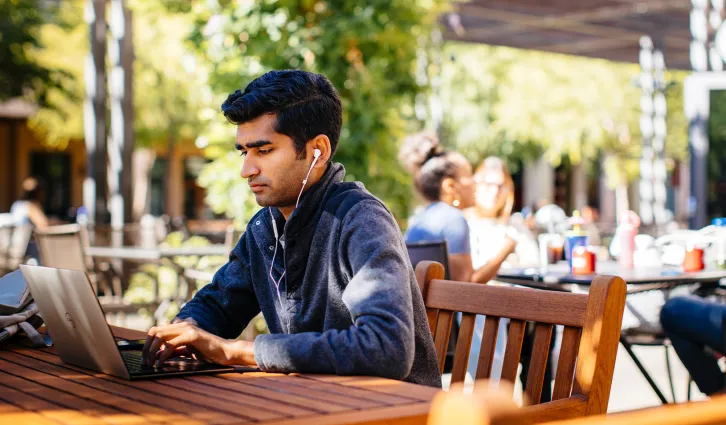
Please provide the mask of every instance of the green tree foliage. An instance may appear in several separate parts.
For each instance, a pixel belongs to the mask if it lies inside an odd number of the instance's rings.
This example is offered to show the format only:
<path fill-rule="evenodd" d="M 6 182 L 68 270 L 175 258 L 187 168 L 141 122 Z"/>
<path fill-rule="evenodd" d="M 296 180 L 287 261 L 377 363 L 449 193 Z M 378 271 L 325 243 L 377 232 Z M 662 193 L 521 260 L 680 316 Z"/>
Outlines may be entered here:
<path fill-rule="evenodd" d="M 56 14 L 56 8 L 40 0 L 0 0 L 0 60 L 0 101 L 12 98 L 24 98 L 43 106 L 51 105 L 49 97 L 53 90 L 65 90 L 69 74 L 62 69 L 47 66 L 37 59 L 45 51 L 41 38 L 41 30 L 45 24 L 61 25 L 61 22 Z"/>
<path fill-rule="evenodd" d="M 227 1 L 194 2 L 192 9 L 197 25 L 189 38 L 202 59 L 210 68 L 209 84 L 219 96 L 211 110 L 217 109 L 228 93 L 243 87 L 256 77 L 271 69 L 299 68 L 325 74 L 340 92 L 344 109 L 344 123 L 336 160 L 346 165 L 348 179 L 363 181 L 370 191 L 383 199 L 398 217 L 406 217 L 411 197 L 410 178 L 395 160 L 399 142 L 405 134 L 407 121 L 413 114 L 414 97 L 423 90 L 415 76 L 417 56 L 427 41 L 436 15 L 436 0 L 377 0 L 364 2 L 303 0 Z M 206 137 L 210 145 L 209 156 L 214 159 L 199 181 L 208 189 L 208 201 L 212 208 L 243 220 L 249 217 L 255 206 L 236 197 L 250 200 L 249 190 L 239 176 L 240 160 L 233 157 L 232 149 L 234 130 L 218 112 Z"/>
<path fill-rule="evenodd" d="M 499 155 L 508 159 L 512 164 L 544 155 L 555 166 L 565 157 L 572 163 L 591 164 L 602 155 L 607 156 L 606 167 L 612 187 L 638 177 L 641 140 L 639 125 L 640 115 L 640 89 L 634 84 L 640 71 L 638 65 L 614 63 L 608 61 L 499 47 L 456 43 L 448 43 L 443 50 L 441 101 L 445 114 L 444 129 L 445 139 L 467 155 L 472 162 L 478 163 L 487 155 Z M 669 128 L 666 149 L 670 158 L 683 159 L 687 152 L 687 126 L 683 112 L 682 91 L 683 72 L 669 72 L 667 78 L 676 84 L 667 92 Z"/>
<path fill-rule="evenodd" d="M 192 28 L 191 16 L 169 11 L 158 2 L 132 1 L 130 5 L 133 12 L 135 56 L 134 67 L 134 103 L 136 147 L 175 143 L 192 143 L 200 130 L 202 104 L 210 101 L 211 93 L 204 82 L 206 70 L 197 64 L 196 56 L 186 46 L 185 41 Z M 55 91 L 48 95 L 57 108 L 41 108 L 31 120 L 31 127 L 49 144 L 62 147 L 70 139 L 83 139 L 84 62 L 89 52 L 88 35 L 88 25 L 83 21 L 84 3 L 79 1 L 62 2 L 59 13 L 66 26 L 47 24 L 42 27 L 40 38 L 47 47 L 38 57 L 40 63 L 50 68 L 61 67 L 68 70 L 75 82 L 71 96 Z"/>

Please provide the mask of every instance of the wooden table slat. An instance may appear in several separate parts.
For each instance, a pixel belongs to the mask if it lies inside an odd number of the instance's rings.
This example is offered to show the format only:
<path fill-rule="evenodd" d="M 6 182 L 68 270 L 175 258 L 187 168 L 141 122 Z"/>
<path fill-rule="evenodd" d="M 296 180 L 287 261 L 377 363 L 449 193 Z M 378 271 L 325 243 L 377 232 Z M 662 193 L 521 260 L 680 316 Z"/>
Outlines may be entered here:
<path fill-rule="evenodd" d="M 351 410 L 377 407 L 381 407 L 382 404 L 362 399 L 351 398 L 344 395 L 328 393 L 318 389 L 301 387 L 282 381 L 277 381 L 270 378 L 264 378 L 252 376 L 251 377 L 246 374 L 224 374 L 219 376 L 225 379 L 243 380 L 250 384 L 278 390 L 285 393 L 295 394 L 304 397 L 323 402 L 334 403 L 346 407 Z M 285 395 L 282 394 L 283 400 Z"/>
<path fill-rule="evenodd" d="M 390 406 L 404 404 L 409 404 L 416 401 L 415 399 L 406 397 L 405 394 L 381 394 L 370 389 L 351 387 L 353 386 L 349 386 L 345 391 L 345 396 L 366 400 L 383 405 L 388 405 Z M 340 393 L 340 384 L 321 382 L 312 382 L 308 379 L 302 377 L 292 376 L 286 376 L 277 378 L 266 378 L 277 380 L 284 379 L 284 382 L 295 385 L 299 385 L 306 388 L 312 388 L 319 390 L 328 391 L 332 393 Z"/>
<path fill-rule="evenodd" d="M 300 376 L 306 379 L 319 380 L 326 382 L 336 382 L 340 385 L 347 387 L 353 387 L 373 390 L 378 393 L 402 395 L 410 399 L 429 402 L 432 398 L 432 391 L 437 391 L 429 387 L 407 383 L 408 382 L 399 381 L 376 377 L 358 376 L 340 376 L 324 375 L 300 374 Z M 335 378 L 343 378 L 338 380 Z"/>
<path fill-rule="evenodd" d="M 43 399 L 35 397 L 33 395 L 21 392 L 7 386 L 2 386 L 0 389 L 0 399 L 16 405 L 27 411 L 36 411 L 42 416 L 48 420 L 48 423 L 58 423 L 71 425 L 80 424 L 89 425 L 104 424 L 103 420 L 99 418 L 76 410 L 64 409 L 60 406 Z M 7 412 L 2 409 L 11 405 L 0 405 L 0 414 Z"/>
<path fill-rule="evenodd" d="M 301 407 L 309 410 L 315 413 L 331 413 L 351 410 L 349 408 L 326 402 L 315 400 L 292 394 L 251 385 L 240 380 L 222 379 L 216 376 L 204 376 L 191 377 L 187 378 L 192 381 L 204 383 L 217 388 L 221 388 L 231 390 L 238 394 L 249 394 L 256 395 L 264 399 L 266 403 L 279 403 L 279 398 L 284 397 L 285 404 L 296 407 Z"/>
<path fill-rule="evenodd" d="M 244 407 L 249 408 L 245 412 L 254 419 L 262 421 L 279 418 L 309 415 L 314 412 L 310 410 L 288 405 L 287 403 L 270 403 L 270 401 L 260 397 L 237 393 L 222 389 L 217 389 L 214 393 L 216 398 L 233 402 L 240 407 Z M 209 394 L 210 390 L 215 390 L 215 388 L 205 384 L 184 379 L 167 379 L 161 382 L 165 385 L 183 390 L 200 394 Z"/>
<path fill-rule="evenodd" d="M 13 423 L 83 425 L 109 424 L 115 425 L 158 424 L 193 425 L 205 423 L 222 425 L 251 423 L 305 425 L 363 424 L 370 425 L 425 425 L 430 402 L 437 393 L 437 389 L 381 378 L 358 376 L 334 376 L 301 374 L 245 373 L 228 373 L 217 375 L 203 375 L 150 380 L 129 381 L 71 365 L 62 362 L 53 347 L 38 349 L 29 347 L 27 341 L 17 337 L 13 343 L 0 346 L 0 424 Z M 112 327 L 115 338 L 142 339 L 147 333 Z"/>
<path fill-rule="evenodd" d="M 166 423 L 168 412 L 149 405 L 134 402 L 125 398 L 76 383 L 68 379 L 64 379 L 53 374 L 50 369 L 54 366 L 43 367 L 43 362 L 35 362 L 38 364 L 28 364 L 27 357 L 15 355 L 14 353 L 0 352 L 0 369 L 18 377 L 22 377 L 27 382 L 36 384 L 67 394 L 62 396 L 71 407 L 97 411 L 112 419 L 117 416 L 125 424 L 154 422 L 152 423 Z M 108 423 L 120 423 L 116 420 L 112 420 Z"/>
<path fill-rule="evenodd" d="M 135 388 L 143 389 L 151 393 L 156 393 L 174 399 L 176 403 L 190 403 L 197 404 L 200 409 L 211 410 L 212 407 L 216 411 L 224 412 L 236 417 L 240 420 L 255 421 L 254 417 L 250 416 L 248 410 L 245 410 L 245 414 L 240 414 L 239 407 L 220 400 L 218 398 L 202 394 L 194 393 L 163 385 L 158 381 L 147 380 L 141 381 L 127 381 L 118 379 L 118 382 L 123 382 L 130 387 Z M 105 375 L 99 375 L 98 379 L 105 379 Z M 0 351 L 0 358 L 2 358 L 5 352 Z M 121 398 L 122 401 L 126 399 Z"/>
<path fill-rule="evenodd" d="M 59 357 L 39 350 L 17 350 L 18 353 L 67 368 L 71 370 L 85 374 L 96 379 L 85 379 L 83 384 L 127 397 L 132 400 L 136 400 L 154 405 L 166 410 L 169 414 L 180 413 L 190 415 L 193 419 L 212 424 L 224 424 L 238 422 L 239 419 L 227 414 L 208 409 L 203 404 L 182 402 L 174 398 L 130 386 L 131 382 L 117 378 L 63 363 Z"/>

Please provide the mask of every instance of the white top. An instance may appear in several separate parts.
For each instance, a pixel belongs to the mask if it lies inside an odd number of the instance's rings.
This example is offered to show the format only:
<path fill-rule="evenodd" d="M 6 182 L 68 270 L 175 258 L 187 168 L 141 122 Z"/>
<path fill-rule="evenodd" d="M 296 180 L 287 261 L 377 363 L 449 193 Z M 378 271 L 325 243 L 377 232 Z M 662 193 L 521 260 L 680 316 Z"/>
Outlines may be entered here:
<path fill-rule="evenodd" d="M 13 224 L 16 226 L 26 225 L 31 223 L 29 215 L 30 201 L 24 200 L 18 200 L 13 203 L 10 210 L 10 214 L 12 215 Z"/>
<path fill-rule="evenodd" d="M 470 238 L 472 261 L 473 268 L 477 269 L 488 263 L 492 258 L 496 256 L 503 247 L 506 237 L 508 236 L 517 242 L 514 255 L 510 255 L 505 263 L 509 262 L 519 265 L 538 264 L 538 248 L 536 243 L 524 233 L 520 232 L 513 226 L 501 223 L 492 219 L 477 218 L 468 220 L 470 231 Z"/>

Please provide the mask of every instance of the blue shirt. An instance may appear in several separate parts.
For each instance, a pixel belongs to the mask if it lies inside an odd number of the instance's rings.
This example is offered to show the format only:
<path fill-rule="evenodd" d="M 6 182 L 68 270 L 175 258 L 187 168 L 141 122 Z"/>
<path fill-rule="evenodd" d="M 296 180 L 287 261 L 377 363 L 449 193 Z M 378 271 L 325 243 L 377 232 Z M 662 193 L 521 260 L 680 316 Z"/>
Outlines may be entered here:
<path fill-rule="evenodd" d="M 443 202 L 436 202 L 431 204 L 418 214 L 411 219 L 410 225 L 405 237 L 407 243 L 442 241 L 444 239 L 447 243 L 449 254 L 470 254 L 469 226 L 462 212 L 458 209 Z"/>

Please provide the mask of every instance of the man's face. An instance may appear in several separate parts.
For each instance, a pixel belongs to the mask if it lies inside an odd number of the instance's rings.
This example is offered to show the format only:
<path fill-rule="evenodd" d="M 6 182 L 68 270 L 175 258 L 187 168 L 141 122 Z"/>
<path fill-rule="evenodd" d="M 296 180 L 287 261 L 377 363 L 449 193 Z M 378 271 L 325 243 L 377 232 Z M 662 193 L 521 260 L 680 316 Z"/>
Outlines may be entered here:
<path fill-rule="evenodd" d="M 249 122 L 238 125 L 235 147 L 242 153 L 243 161 L 241 176 L 247 180 L 259 206 L 271 206 L 282 208 L 293 206 L 302 187 L 302 181 L 305 177 L 309 165 L 305 159 L 299 159 L 293 141 L 290 137 L 275 132 L 276 117 L 272 115 L 263 115 L 258 118 Z"/>

